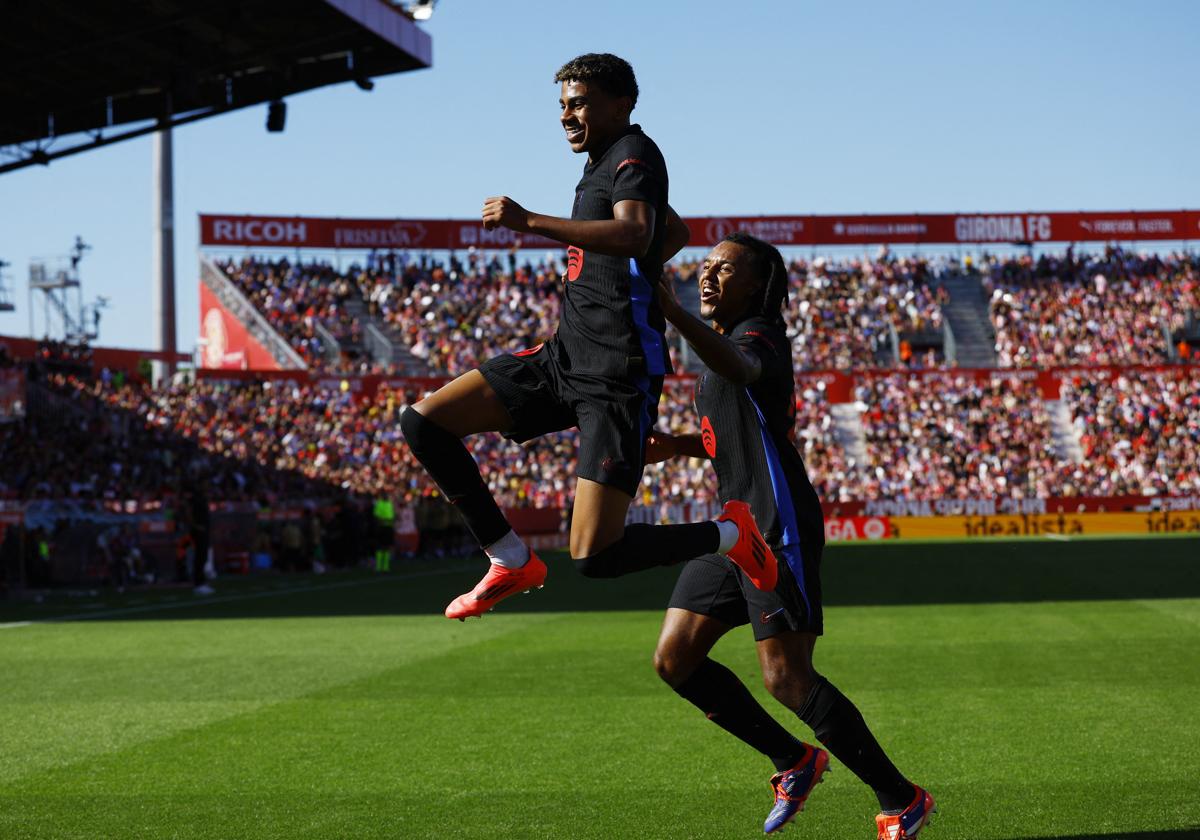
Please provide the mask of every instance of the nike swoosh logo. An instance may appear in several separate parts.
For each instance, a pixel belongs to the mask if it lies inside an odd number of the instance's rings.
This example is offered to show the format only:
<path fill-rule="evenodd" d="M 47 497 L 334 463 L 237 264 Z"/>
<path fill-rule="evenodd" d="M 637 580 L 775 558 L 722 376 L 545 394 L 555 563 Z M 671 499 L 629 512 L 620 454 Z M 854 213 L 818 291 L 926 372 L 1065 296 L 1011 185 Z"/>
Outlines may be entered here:
<path fill-rule="evenodd" d="M 764 611 L 761 612 L 760 619 L 761 623 L 765 624 L 771 622 L 776 616 L 780 615 L 784 612 L 784 608 L 781 608 L 769 614 Z"/>

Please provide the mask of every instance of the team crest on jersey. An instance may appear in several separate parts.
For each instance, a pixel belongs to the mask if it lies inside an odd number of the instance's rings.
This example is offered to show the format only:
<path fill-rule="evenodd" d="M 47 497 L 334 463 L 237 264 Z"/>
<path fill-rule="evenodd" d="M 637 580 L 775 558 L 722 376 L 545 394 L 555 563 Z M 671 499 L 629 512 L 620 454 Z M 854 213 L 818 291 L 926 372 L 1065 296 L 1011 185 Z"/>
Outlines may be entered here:
<path fill-rule="evenodd" d="M 583 250 L 575 246 L 569 246 L 567 250 L 567 279 L 572 282 L 578 279 L 582 271 L 584 260 L 584 254 Z"/>
<path fill-rule="evenodd" d="M 701 423 L 701 441 L 706 452 L 710 458 L 715 458 L 717 445 L 716 436 L 708 416 L 703 416 Z"/>

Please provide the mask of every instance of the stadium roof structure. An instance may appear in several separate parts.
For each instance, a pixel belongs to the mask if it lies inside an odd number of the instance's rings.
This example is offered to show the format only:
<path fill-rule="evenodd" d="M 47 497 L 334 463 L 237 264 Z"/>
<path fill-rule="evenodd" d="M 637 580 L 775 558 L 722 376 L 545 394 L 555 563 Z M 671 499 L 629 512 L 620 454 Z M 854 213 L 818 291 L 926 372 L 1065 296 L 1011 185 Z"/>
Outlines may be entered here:
<path fill-rule="evenodd" d="M 369 90 L 371 77 L 430 67 L 433 41 L 400 8 L 383 0 L 135 0 L 99 4 L 91 0 L 42 0 L 36 3 L 6 4 L 0 41 L 0 100 L 5 106 L 0 125 L 0 173 L 62 157 L 148 133 L 328 85 L 352 81 Z"/>

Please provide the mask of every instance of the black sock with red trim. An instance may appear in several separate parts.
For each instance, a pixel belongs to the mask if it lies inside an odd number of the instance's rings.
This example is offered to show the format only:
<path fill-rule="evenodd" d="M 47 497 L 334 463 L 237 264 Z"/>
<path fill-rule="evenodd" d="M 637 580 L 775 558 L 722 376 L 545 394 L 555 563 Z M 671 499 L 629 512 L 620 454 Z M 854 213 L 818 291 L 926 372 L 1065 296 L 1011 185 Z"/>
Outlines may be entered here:
<path fill-rule="evenodd" d="M 819 676 L 804 704 L 796 713 L 801 720 L 812 728 L 817 739 L 862 781 L 874 790 L 882 810 L 886 812 L 902 810 L 909 805 L 915 794 L 915 788 L 897 769 L 881 748 L 855 705 L 823 676 Z"/>
<path fill-rule="evenodd" d="M 707 718 L 771 760 L 777 771 L 781 772 L 792 769 L 804 757 L 807 748 L 772 717 L 757 701 L 742 682 L 731 670 L 707 657 L 696 670 L 675 691 L 706 714 Z"/>
<path fill-rule="evenodd" d="M 477 464 L 461 440 L 409 406 L 403 413 L 400 420 L 401 430 L 414 455 L 450 502 L 456 507 L 482 548 L 489 546 L 509 533 L 511 527 L 483 481 Z"/>
<path fill-rule="evenodd" d="M 720 544 L 720 532 L 715 522 L 707 521 L 695 523 L 662 525 L 635 524 L 627 526 L 621 539 L 589 557 L 576 559 L 575 564 L 582 575 L 593 578 L 613 578 L 658 566 L 674 565 L 702 555 L 716 552 Z"/>

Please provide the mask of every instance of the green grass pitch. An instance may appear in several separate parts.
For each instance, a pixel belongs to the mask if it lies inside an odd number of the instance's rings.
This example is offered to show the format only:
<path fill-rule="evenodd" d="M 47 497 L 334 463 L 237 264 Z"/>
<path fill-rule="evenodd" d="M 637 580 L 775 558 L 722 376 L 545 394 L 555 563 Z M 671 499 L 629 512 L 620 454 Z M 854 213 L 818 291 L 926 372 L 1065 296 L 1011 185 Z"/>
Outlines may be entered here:
<path fill-rule="evenodd" d="M 187 592 L 59 597 L 40 604 L 0 605 L 0 838 L 752 838 L 771 805 L 769 763 L 711 724 L 658 680 L 649 662 L 674 574 L 669 569 L 613 581 L 584 581 L 561 555 L 553 555 L 547 588 L 464 625 L 439 616 L 448 599 L 475 582 L 482 560 L 406 566 L 386 579 L 354 574 L 220 580 L 218 597 L 200 604 Z M 826 555 L 827 633 L 817 648 L 817 667 L 856 702 L 901 769 L 934 792 L 942 812 L 924 836 L 932 840 L 1042 838 L 1172 840 L 1200 835 L 1200 540 L 1042 542 L 832 547 Z M 835 760 L 834 771 L 784 837 L 874 838 L 873 795 Z M 810 732 L 763 691 L 749 630 L 733 631 L 715 651 L 787 726 L 808 739 Z"/>

